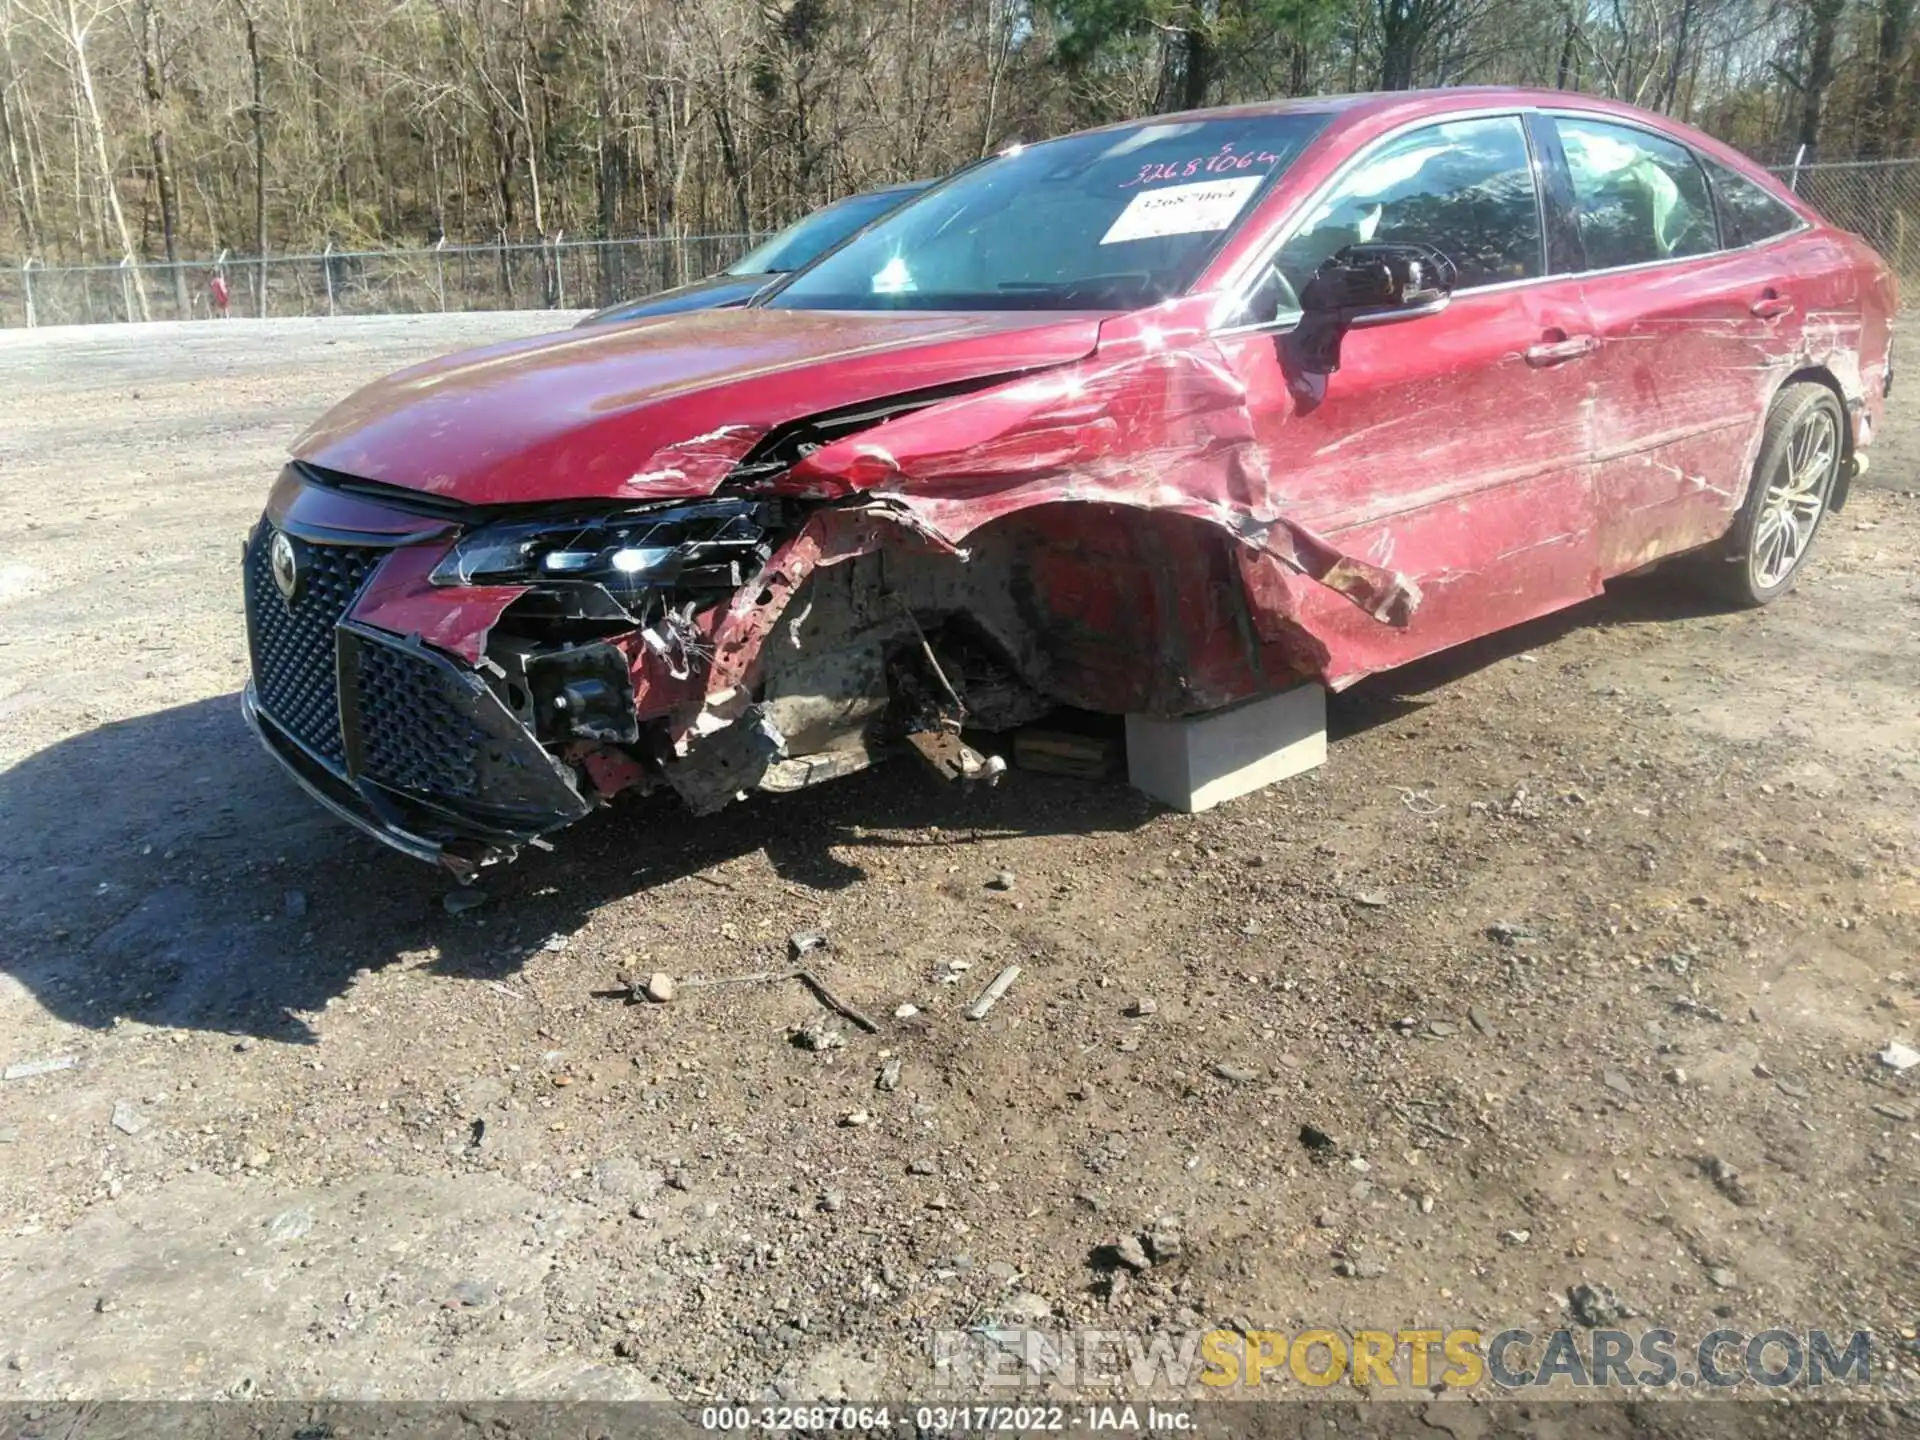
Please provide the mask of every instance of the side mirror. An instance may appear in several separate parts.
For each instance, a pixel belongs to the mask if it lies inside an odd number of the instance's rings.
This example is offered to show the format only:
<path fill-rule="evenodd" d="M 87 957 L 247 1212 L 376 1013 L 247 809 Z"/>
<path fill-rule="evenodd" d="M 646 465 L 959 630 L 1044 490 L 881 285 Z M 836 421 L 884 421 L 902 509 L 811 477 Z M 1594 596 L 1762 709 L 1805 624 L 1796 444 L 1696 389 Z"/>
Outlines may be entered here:
<path fill-rule="evenodd" d="M 1406 241 L 1347 245 L 1321 264 L 1300 294 L 1302 320 L 1293 335 L 1304 370 L 1328 375 L 1338 369 L 1340 344 L 1348 329 L 1435 313 L 1448 303 L 1458 270 L 1449 257 L 1433 246 Z"/>

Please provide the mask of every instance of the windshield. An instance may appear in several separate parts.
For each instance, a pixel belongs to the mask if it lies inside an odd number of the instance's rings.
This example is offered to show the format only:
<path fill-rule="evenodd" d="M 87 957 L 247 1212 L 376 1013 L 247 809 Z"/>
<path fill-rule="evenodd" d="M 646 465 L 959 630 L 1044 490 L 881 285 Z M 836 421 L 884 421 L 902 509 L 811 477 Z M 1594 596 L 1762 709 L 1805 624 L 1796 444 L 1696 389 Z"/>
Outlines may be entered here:
<path fill-rule="evenodd" d="M 821 309 L 1133 309 L 1184 292 L 1231 229 L 1325 123 L 1325 114 L 1234 115 L 1195 121 L 1151 123 L 1011 149 L 905 206 L 799 275 L 766 301 L 771 307 Z"/>
<path fill-rule="evenodd" d="M 870 221 L 909 200 L 918 191 L 895 189 L 851 197 L 819 209 L 775 234 L 726 269 L 726 274 L 735 276 L 781 273 L 799 269 Z"/>

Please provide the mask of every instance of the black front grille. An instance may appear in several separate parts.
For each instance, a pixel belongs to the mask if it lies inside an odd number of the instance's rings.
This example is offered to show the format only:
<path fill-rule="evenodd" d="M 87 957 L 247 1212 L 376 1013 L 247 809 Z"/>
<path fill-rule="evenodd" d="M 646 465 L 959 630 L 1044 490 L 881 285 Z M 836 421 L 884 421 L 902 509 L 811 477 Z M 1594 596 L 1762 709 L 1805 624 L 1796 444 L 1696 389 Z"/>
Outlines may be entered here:
<path fill-rule="evenodd" d="M 358 730 L 358 773 L 387 786 L 424 795 L 470 800 L 479 793 L 478 760 L 488 735 L 472 718 L 473 698 L 458 690 L 459 679 L 429 659 L 383 644 L 358 645 L 353 668 Z"/>
<path fill-rule="evenodd" d="M 291 603 L 283 600 L 272 577 L 270 557 L 271 528 L 263 522 L 245 559 L 245 597 L 253 678 L 260 709 L 299 743 L 338 768 L 346 760 L 339 721 L 334 630 L 375 566 L 389 551 L 383 548 L 297 542 L 303 567 L 300 587 Z"/>

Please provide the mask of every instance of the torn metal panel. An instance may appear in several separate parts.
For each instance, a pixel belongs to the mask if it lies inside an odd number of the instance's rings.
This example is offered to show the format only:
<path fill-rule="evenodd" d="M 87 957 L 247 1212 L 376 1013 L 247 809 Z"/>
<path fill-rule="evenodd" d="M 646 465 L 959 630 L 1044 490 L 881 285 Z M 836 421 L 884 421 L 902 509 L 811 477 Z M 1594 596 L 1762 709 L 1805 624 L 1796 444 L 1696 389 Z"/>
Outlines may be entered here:
<path fill-rule="evenodd" d="M 471 586 L 450 590 L 430 584 L 429 577 L 448 551 L 444 541 L 401 547 L 390 554 L 376 571 L 351 610 L 352 619 L 399 635 L 414 635 L 435 648 L 455 655 L 477 665 L 485 652 L 487 637 L 508 608 L 525 593 L 525 586 Z"/>

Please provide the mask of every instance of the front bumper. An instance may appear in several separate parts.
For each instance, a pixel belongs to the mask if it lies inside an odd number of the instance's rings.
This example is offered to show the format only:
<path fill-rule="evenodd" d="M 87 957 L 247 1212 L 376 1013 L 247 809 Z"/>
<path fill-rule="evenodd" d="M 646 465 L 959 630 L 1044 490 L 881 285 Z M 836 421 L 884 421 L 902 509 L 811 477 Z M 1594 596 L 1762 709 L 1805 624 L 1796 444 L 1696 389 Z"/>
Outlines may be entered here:
<path fill-rule="evenodd" d="M 419 640 L 360 622 L 354 614 L 395 549 L 338 544 L 314 533 L 295 534 L 304 578 L 286 597 L 274 587 L 267 555 L 277 529 L 265 521 L 256 530 L 245 555 L 247 616 L 252 674 L 243 696 L 243 715 L 268 750 L 306 791 L 336 814 L 403 854 L 441 866 L 464 878 L 581 818 L 593 808 L 571 768 L 556 758 L 471 666 Z"/>

